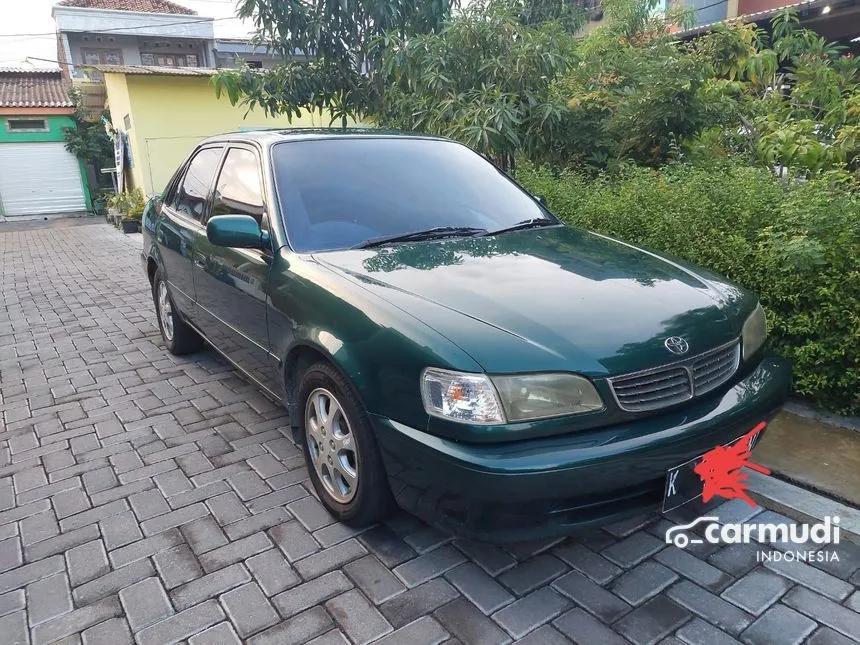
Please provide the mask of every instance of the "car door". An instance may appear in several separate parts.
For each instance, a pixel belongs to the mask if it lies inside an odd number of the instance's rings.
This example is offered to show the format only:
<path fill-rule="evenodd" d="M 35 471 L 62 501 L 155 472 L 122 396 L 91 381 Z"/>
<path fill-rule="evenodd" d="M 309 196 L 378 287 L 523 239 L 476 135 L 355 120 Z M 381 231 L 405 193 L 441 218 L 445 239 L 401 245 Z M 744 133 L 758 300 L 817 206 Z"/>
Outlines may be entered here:
<path fill-rule="evenodd" d="M 216 246 L 208 241 L 204 231 L 194 239 L 194 283 L 202 330 L 216 347 L 263 385 L 272 390 L 277 360 L 270 353 L 267 325 L 267 288 L 273 254 L 271 249 L 247 249 Z M 268 230 L 268 217 L 266 211 L 259 156 L 252 147 L 233 145 L 227 149 L 213 195 L 210 217 L 221 215 L 248 215 L 257 220 L 263 230 Z"/>
<path fill-rule="evenodd" d="M 193 307 L 195 297 L 192 270 L 192 253 L 195 239 L 202 229 L 202 222 L 218 165 L 224 151 L 223 146 L 212 146 L 199 149 L 186 165 L 182 175 L 167 195 L 161 207 L 161 216 L 155 233 L 162 265 L 174 304 L 195 323 Z"/>

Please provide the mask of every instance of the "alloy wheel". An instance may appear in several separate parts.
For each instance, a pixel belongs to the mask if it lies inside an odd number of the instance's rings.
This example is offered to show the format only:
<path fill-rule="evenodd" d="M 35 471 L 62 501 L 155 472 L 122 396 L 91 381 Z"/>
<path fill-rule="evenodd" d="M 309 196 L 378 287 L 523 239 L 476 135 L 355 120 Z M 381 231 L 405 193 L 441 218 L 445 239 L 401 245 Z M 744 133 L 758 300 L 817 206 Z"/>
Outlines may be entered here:
<path fill-rule="evenodd" d="M 310 454 L 315 470 L 327 492 L 338 502 L 342 504 L 349 503 L 356 494 L 358 483 L 358 448 L 348 420 L 340 403 L 332 392 L 324 388 L 318 388 L 313 390 L 307 400 L 305 415 L 306 438 Z"/>
<path fill-rule="evenodd" d="M 172 341 L 174 334 L 172 307 L 165 282 L 161 281 L 158 285 L 157 293 L 158 307 L 158 312 L 165 337 L 168 341 Z"/>

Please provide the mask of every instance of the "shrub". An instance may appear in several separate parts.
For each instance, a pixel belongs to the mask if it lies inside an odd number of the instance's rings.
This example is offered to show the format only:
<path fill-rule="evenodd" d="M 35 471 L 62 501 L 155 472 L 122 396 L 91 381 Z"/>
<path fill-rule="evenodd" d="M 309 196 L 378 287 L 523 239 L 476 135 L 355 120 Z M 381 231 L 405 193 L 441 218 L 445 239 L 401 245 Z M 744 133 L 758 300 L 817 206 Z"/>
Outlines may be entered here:
<path fill-rule="evenodd" d="M 141 189 L 137 188 L 130 192 L 113 193 L 107 197 L 107 205 L 119 211 L 123 219 L 140 220 L 146 203 L 146 200 Z"/>
<path fill-rule="evenodd" d="M 793 361 L 795 394 L 840 413 L 860 414 L 860 196 L 843 186 L 844 174 L 831 173 L 797 183 L 779 180 L 766 170 L 727 163 L 711 169 L 678 164 L 658 170 L 627 168 L 617 176 L 592 179 L 573 173 L 521 165 L 516 177 L 532 192 L 545 197 L 550 208 L 566 222 L 615 237 L 708 268 L 758 293 L 767 312 L 771 348 Z"/>

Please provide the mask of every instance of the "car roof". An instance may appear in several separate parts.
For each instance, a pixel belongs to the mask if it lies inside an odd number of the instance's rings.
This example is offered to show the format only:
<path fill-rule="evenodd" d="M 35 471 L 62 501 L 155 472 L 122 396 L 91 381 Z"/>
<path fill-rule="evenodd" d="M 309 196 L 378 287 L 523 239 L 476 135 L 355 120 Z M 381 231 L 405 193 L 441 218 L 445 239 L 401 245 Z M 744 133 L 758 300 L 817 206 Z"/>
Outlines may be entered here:
<path fill-rule="evenodd" d="M 252 129 L 216 135 L 203 140 L 201 144 L 222 142 L 251 141 L 264 145 L 271 145 L 278 142 L 323 139 L 351 139 L 400 137 L 447 141 L 447 138 L 422 133 L 374 128 L 365 128 L 361 127 L 343 128 L 332 127 L 330 128 L 268 128 Z"/>

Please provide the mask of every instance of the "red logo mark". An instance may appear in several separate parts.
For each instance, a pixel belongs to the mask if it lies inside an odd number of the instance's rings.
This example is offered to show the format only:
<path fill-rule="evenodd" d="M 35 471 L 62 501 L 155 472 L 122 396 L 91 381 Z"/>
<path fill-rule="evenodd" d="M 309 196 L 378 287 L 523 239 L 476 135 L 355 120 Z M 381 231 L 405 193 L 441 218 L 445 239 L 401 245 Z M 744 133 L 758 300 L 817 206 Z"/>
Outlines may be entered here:
<path fill-rule="evenodd" d="M 748 476 L 740 471 L 744 467 L 769 475 L 771 471 L 767 468 L 749 461 L 750 452 L 759 434 L 766 426 L 766 422 L 761 422 L 750 431 L 732 444 L 727 446 L 719 446 L 704 454 L 701 460 L 693 469 L 703 483 L 703 501 L 708 502 L 716 495 L 729 499 L 741 498 L 753 507 L 757 504 L 745 493 L 748 486 L 745 482 Z"/>

